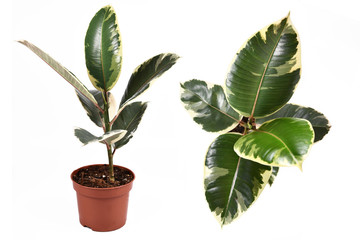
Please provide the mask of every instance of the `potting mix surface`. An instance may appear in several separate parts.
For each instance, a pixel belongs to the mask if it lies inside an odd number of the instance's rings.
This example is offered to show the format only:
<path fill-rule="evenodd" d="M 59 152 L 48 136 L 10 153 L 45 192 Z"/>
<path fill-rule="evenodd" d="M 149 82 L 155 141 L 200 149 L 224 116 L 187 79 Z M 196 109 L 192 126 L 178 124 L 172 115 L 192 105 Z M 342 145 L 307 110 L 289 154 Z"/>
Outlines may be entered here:
<path fill-rule="evenodd" d="M 115 182 L 110 182 L 110 178 L 109 169 L 108 165 L 95 165 L 84 168 L 80 169 L 73 177 L 74 181 L 79 184 L 87 187 L 100 188 L 109 188 L 124 185 L 132 181 L 134 177 L 132 173 L 126 169 L 121 168 L 114 166 L 114 170 Z"/>

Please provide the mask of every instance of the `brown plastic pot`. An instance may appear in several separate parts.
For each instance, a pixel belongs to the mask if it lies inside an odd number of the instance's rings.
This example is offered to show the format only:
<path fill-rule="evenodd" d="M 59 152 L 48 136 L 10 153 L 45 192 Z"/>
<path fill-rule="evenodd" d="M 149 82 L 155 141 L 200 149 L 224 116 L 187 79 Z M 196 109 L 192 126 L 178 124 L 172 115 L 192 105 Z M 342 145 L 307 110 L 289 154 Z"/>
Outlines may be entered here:
<path fill-rule="evenodd" d="M 80 185 L 73 180 L 73 176 L 81 169 L 87 168 L 88 166 L 82 167 L 72 172 L 71 177 L 73 183 L 73 187 L 77 194 L 77 199 L 80 223 L 85 227 L 89 227 L 94 231 L 101 231 L 99 232 L 112 231 L 118 229 L 125 225 L 127 216 L 129 193 L 132 187 L 135 177 L 134 173 L 130 170 L 121 166 L 117 166 L 113 166 L 128 170 L 133 174 L 134 178 L 130 183 L 118 187 L 108 188 L 93 188 Z"/>

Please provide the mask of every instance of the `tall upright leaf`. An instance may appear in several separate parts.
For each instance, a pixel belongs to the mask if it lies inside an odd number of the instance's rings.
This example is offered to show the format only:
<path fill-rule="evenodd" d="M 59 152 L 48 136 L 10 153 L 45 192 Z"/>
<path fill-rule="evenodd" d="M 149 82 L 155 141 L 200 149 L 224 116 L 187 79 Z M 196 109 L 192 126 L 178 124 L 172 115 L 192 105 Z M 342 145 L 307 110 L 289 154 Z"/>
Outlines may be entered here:
<path fill-rule="evenodd" d="M 181 84 L 182 91 L 181 94 L 181 100 L 184 104 L 186 108 L 192 116 L 195 122 L 201 125 L 204 130 L 211 132 L 227 131 L 234 128 L 240 122 L 240 117 L 238 113 L 232 109 L 232 108 L 228 103 L 223 90 L 222 86 L 218 85 L 209 86 L 206 82 L 194 79 Z"/>
<path fill-rule="evenodd" d="M 130 101 L 136 97 L 149 88 L 151 81 L 161 76 L 165 72 L 169 69 L 175 64 L 179 57 L 175 54 L 169 53 L 164 53 L 153 57 L 149 59 L 136 68 L 131 76 L 126 89 L 123 96 L 120 104 L 120 108 L 126 103 Z"/>
<path fill-rule="evenodd" d="M 298 35 L 288 16 L 286 18 L 274 23 L 258 32 L 247 41 L 235 56 L 226 80 L 226 92 L 230 105 L 242 115 L 248 117 L 260 118 L 272 114 L 283 106 L 291 97 L 300 78 L 300 47 Z"/>
<path fill-rule="evenodd" d="M 275 113 L 265 118 L 258 119 L 256 122 L 261 124 L 272 119 L 280 118 L 285 117 L 289 117 L 300 118 L 308 120 L 311 124 L 315 133 L 315 137 L 314 142 L 322 140 L 324 136 L 328 133 L 331 127 L 329 122 L 325 115 L 319 112 L 312 108 L 293 104 L 286 104 L 285 106 Z"/>
<path fill-rule="evenodd" d="M 94 106 L 100 110 L 102 112 L 103 112 L 102 108 L 97 104 L 97 102 L 93 96 L 86 87 L 80 80 L 76 78 L 76 76 L 47 54 L 36 46 L 29 42 L 25 40 L 17 41 L 27 47 L 37 55 L 44 61 L 60 75 L 68 82 L 79 92 L 90 101 L 94 104 Z"/>
<path fill-rule="evenodd" d="M 314 133 L 311 124 L 307 120 L 294 118 L 278 118 L 266 122 L 260 126 L 260 128 L 244 136 L 237 141 L 234 146 L 235 152 L 240 156 L 259 163 L 276 167 L 287 166 L 296 166 L 301 169 L 303 161 L 314 141 Z"/>
<path fill-rule="evenodd" d="M 122 59 L 122 45 L 116 15 L 114 9 L 110 6 L 105 6 L 97 12 L 91 21 L 88 28 L 85 39 L 85 55 L 88 74 L 91 81 L 95 88 L 101 91 L 109 91 L 116 83 L 120 75 Z"/>
<path fill-rule="evenodd" d="M 218 136 L 210 146 L 206 155 L 205 168 L 205 193 L 210 209 L 217 217 L 221 225 L 230 223 L 248 209 L 251 205 L 257 199 L 268 182 L 270 177 L 272 168 L 240 157 L 234 152 L 233 148 L 234 144 L 242 135 L 234 133 L 228 133 Z"/>

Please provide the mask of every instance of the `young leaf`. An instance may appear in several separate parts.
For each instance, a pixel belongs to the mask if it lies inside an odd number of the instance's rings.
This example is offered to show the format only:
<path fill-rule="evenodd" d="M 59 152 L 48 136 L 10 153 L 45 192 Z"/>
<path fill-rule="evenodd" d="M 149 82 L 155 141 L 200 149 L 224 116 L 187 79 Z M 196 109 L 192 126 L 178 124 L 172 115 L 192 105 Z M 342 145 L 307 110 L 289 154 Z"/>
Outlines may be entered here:
<path fill-rule="evenodd" d="M 268 182 L 271 174 L 271 167 L 260 164 L 240 157 L 234 152 L 233 147 L 235 143 L 242 135 L 234 133 L 227 133 L 219 136 L 210 146 L 206 155 L 205 168 L 205 177 L 204 181 L 205 187 L 205 193 L 210 209 L 215 214 L 221 225 L 228 224 L 232 222 L 237 217 L 247 210 L 251 205 L 257 199 Z"/>
<path fill-rule="evenodd" d="M 310 123 L 307 120 L 294 118 L 278 118 L 264 123 L 260 128 L 244 136 L 237 141 L 234 146 L 235 152 L 240 156 L 259 163 L 261 164 L 279 167 L 284 166 L 298 166 L 301 170 L 303 161 L 313 143 L 314 137 L 314 133 Z"/>
<path fill-rule="evenodd" d="M 215 85 L 210 88 L 206 82 L 194 79 L 181 84 L 182 91 L 181 94 L 181 100 L 184 104 L 185 107 L 193 117 L 194 121 L 202 126 L 203 129 L 210 132 L 214 132 L 227 131 L 234 128 L 239 122 L 240 117 L 236 111 L 234 111 L 228 103 L 224 93 L 223 88 L 219 85 Z"/>
<path fill-rule="evenodd" d="M 280 118 L 285 117 L 289 117 L 300 118 L 308 120 L 311 124 L 315 133 L 315 137 L 314 142 L 322 140 L 324 136 L 328 133 L 331 127 L 328 120 L 325 115 L 309 107 L 304 107 L 299 105 L 291 104 L 286 104 L 285 106 L 275 113 L 265 118 L 256 119 L 256 123 L 260 124 L 272 119 Z"/>
<path fill-rule="evenodd" d="M 141 102 L 133 102 L 133 103 L 126 105 L 112 125 L 112 130 L 122 129 L 127 131 L 126 135 L 121 139 L 119 141 L 115 142 L 115 148 L 117 149 L 127 144 L 132 137 L 138 126 L 147 107 L 147 103 Z"/>
<path fill-rule="evenodd" d="M 248 117 L 264 117 L 273 113 L 283 106 L 291 97 L 300 78 L 300 47 L 298 35 L 288 16 L 287 17 L 259 31 L 246 42 L 236 55 L 231 66 L 230 71 L 227 76 L 225 89 L 230 105 L 242 115 Z"/>
<path fill-rule="evenodd" d="M 142 93 L 149 88 L 151 81 L 159 77 L 174 65 L 179 57 L 175 54 L 169 53 L 164 53 L 156 56 L 146 61 L 136 68 L 131 76 L 126 89 L 123 96 L 120 105 L 119 109 L 126 103 L 130 101 Z"/>
<path fill-rule="evenodd" d="M 51 67 L 60 75 L 67 81 L 79 92 L 86 98 L 91 102 L 93 103 L 95 107 L 99 109 L 99 111 L 103 111 L 97 103 L 97 102 L 93 96 L 81 81 L 72 73 L 51 57 L 36 46 L 25 40 L 17 41 L 27 47 L 37 55 Z"/>
<path fill-rule="evenodd" d="M 99 137 L 96 136 L 92 134 L 86 130 L 81 128 L 76 128 L 74 131 L 75 136 L 85 145 L 92 142 L 108 143 L 110 145 L 119 140 L 125 136 L 127 131 L 125 130 L 116 130 L 108 132 L 103 135 Z"/>
<path fill-rule="evenodd" d="M 105 6 L 97 12 L 91 21 L 88 28 L 85 39 L 85 55 L 87 68 L 89 77 L 94 87 L 100 91 L 110 91 L 116 83 L 120 75 L 122 59 L 122 45 L 116 15 L 114 9 L 110 6 Z"/>

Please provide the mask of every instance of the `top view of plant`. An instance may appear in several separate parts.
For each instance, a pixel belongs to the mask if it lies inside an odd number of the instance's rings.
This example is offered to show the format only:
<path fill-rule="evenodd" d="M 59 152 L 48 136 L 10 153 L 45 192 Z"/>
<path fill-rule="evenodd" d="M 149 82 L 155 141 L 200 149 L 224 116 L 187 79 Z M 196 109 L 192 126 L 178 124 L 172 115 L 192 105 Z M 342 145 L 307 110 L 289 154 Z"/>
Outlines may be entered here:
<path fill-rule="evenodd" d="M 108 176 L 110 182 L 114 182 L 113 158 L 116 150 L 127 144 L 132 137 L 138 126 L 147 107 L 147 103 L 139 101 L 135 102 L 131 101 L 148 89 L 153 80 L 160 76 L 174 65 L 179 57 L 175 54 L 169 53 L 163 53 L 153 57 L 138 66 L 132 74 L 123 95 L 117 110 L 115 105 L 114 98 L 110 90 L 114 87 L 118 80 L 120 75 L 123 58 L 122 53 L 122 43 L 116 15 L 114 9 L 110 6 L 105 6 L 97 12 L 91 21 L 88 28 L 85 39 L 85 58 L 88 75 L 95 90 L 88 90 L 84 84 L 71 72 L 39 48 L 25 40 L 19 41 L 35 53 L 75 88 L 77 96 L 92 122 L 104 130 L 103 136 L 96 136 L 84 129 L 80 128 L 75 129 L 75 136 L 85 145 L 91 142 L 99 142 L 105 144 L 108 157 L 110 177 Z"/>
<path fill-rule="evenodd" d="M 311 108 L 288 103 L 300 79 L 301 65 L 299 36 L 288 16 L 260 30 L 247 40 L 237 53 L 232 62 L 223 87 L 219 85 L 213 85 L 200 80 L 194 79 L 181 84 L 181 100 L 196 122 L 205 130 L 209 132 L 217 132 L 221 134 L 210 144 L 205 157 L 205 173 L 204 180 L 205 194 L 210 209 L 222 225 L 229 224 L 249 208 L 259 196 L 267 184 L 272 185 L 281 167 L 287 167 L 294 166 L 302 169 L 303 162 L 314 142 L 320 141 L 328 132 L 330 128 L 329 122 L 323 114 Z"/>

